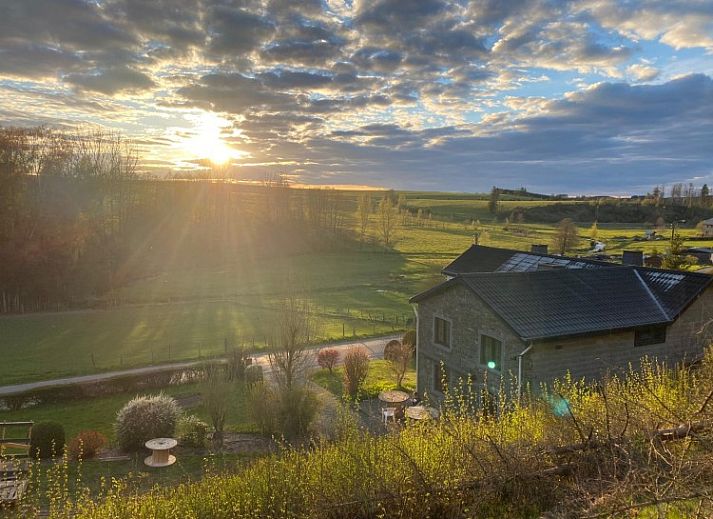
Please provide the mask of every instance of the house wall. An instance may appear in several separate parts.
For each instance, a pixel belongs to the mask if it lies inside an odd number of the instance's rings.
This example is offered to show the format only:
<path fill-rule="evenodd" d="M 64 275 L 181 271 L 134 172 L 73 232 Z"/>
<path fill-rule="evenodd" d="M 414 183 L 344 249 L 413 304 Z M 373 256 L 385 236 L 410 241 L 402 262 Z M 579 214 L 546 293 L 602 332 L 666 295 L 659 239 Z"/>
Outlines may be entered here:
<path fill-rule="evenodd" d="M 704 223 L 702 227 L 702 232 L 703 236 L 708 237 L 712 237 L 713 235 L 713 225 Z"/>
<path fill-rule="evenodd" d="M 644 356 L 671 363 L 698 358 L 713 338 L 713 324 L 706 326 L 713 318 L 713 286 L 694 302 L 688 308 L 667 330 L 665 344 L 634 347 L 634 331 L 618 332 L 536 343 L 523 358 L 523 380 L 534 390 L 538 390 L 541 384 L 548 384 L 570 372 L 574 379 L 584 378 L 595 381 L 608 373 L 627 371 L 630 364 L 636 369 Z M 481 384 L 487 371 L 489 385 L 498 386 L 500 378 L 479 364 L 480 335 L 485 334 L 500 339 L 503 345 L 502 373 L 509 376 L 503 379 L 510 391 L 517 375 L 517 356 L 528 346 L 474 294 L 464 287 L 456 285 L 419 303 L 418 308 L 418 392 L 433 394 L 433 363 L 443 360 L 446 367 L 453 371 L 452 378 L 471 376 L 475 384 Z M 433 341 L 433 324 L 435 315 L 451 320 L 451 349 L 446 349 Z"/>
<path fill-rule="evenodd" d="M 667 330 L 665 343 L 638 347 L 634 346 L 634 331 L 615 332 L 611 334 L 587 336 L 543 343 L 536 343 L 533 348 L 523 360 L 524 378 L 535 391 L 542 383 L 549 383 L 569 372 L 575 379 L 584 378 L 591 380 L 597 380 L 609 373 L 621 373 L 627 371 L 630 364 L 635 369 L 640 366 L 642 358 L 647 357 L 672 364 L 683 360 L 699 358 L 705 346 L 710 343 L 711 335 L 706 323 L 713 319 L 713 288 L 709 288 L 705 293 L 692 304 L 688 308 Z"/>
<path fill-rule="evenodd" d="M 479 387 L 485 380 L 494 389 L 500 385 L 501 374 L 515 374 L 517 370 L 517 356 L 526 346 L 497 315 L 492 312 L 477 296 L 463 286 L 454 285 L 443 292 L 432 296 L 418 304 L 418 360 L 417 389 L 420 394 L 427 394 L 440 397 L 440 393 L 434 391 L 434 365 L 443 361 L 452 382 L 460 378 L 466 380 L 469 375 L 473 383 Z M 482 333 L 502 341 L 501 371 L 497 372 L 480 365 L 480 337 Z M 434 342 L 434 317 L 440 317 L 451 321 L 451 344 L 449 349 Z M 503 381 L 509 383 L 511 378 L 506 376 Z"/>

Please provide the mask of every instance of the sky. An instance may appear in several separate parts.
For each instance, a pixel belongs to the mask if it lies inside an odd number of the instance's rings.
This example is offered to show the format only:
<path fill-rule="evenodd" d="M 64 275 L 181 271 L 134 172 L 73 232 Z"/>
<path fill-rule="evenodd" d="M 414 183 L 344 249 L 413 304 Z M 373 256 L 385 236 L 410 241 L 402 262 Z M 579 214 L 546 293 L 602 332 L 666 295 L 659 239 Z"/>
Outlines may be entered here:
<path fill-rule="evenodd" d="M 240 180 L 258 180 L 281 174 L 303 184 L 360 185 L 406 189 L 477 192 L 496 186 L 550 193 L 589 194 L 625 194 L 649 192 L 657 184 L 713 182 L 713 0 L 456 0 L 0 0 L 0 126 L 68 126 L 97 125 L 122 133 L 140 148 L 143 170 L 160 175 L 195 170 L 213 162 Z"/>

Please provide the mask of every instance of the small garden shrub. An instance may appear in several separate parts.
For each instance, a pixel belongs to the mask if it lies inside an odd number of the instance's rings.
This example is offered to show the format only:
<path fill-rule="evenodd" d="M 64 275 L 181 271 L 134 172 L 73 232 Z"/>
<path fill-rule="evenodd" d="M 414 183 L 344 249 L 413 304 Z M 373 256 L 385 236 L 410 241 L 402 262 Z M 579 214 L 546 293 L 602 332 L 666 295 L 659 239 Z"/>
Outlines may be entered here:
<path fill-rule="evenodd" d="M 386 345 L 384 349 L 383 358 L 388 361 L 392 361 L 394 359 L 399 356 L 399 351 L 402 345 L 400 341 L 395 339 L 390 341 Z"/>
<path fill-rule="evenodd" d="M 290 439 L 304 438 L 311 432 L 312 426 L 317 414 L 319 403 L 314 393 L 304 387 L 294 387 L 289 389 L 272 387 L 266 384 L 259 384 L 252 390 L 250 401 L 253 418 L 260 429 L 264 434 L 280 436 Z"/>
<path fill-rule="evenodd" d="M 259 383 L 263 381 L 263 367 L 257 364 L 247 366 L 245 373 L 245 380 L 248 385 L 253 385 Z"/>
<path fill-rule="evenodd" d="M 100 432 L 92 430 L 82 431 L 69 442 L 67 448 L 69 456 L 73 459 L 89 459 L 93 458 L 98 454 L 99 450 L 107 444 L 107 438 Z"/>
<path fill-rule="evenodd" d="M 168 396 L 160 394 L 158 395 L 137 397 L 130 401 L 118 412 L 115 427 L 116 440 L 120 449 L 129 451 L 142 449 L 146 441 L 153 438 L 173 436 L 181 411 L 175 400 Z"/>
<path fill-rule="evenodd" d="M 416 331 L 414 330 L 409 330 L 404 333 L 404 334 L 401 341 L 403 345 L 404 344 L 409 345 L 415 347 L 416 345 L 416 338 L 417 340 Z"/>
<path fill-rule="evenodd" d="M 65 444 L 65 433 L 64 428 L 60 423 L 52 421 L 47 421 L 34 424 L 31 430 L 30 439 L 30 456 L 34 458 L 39 458 L 44 459 L 63 455 Z"/>
<path fill-rule="evenodd" d="M 346 353 L 344 361 L 344 385 L 346 393 L 352 398 L 356 398 L 363 383 L 367 376 L 369 368 L 369 358 L 365 349 L 361 347 L 352 347 Z"/>
<path fill-rule="evenodd" d="M 332 373 L 334 368 L 338 363 L 340 358 L 340 354 L 338 350 L 331 348 L 326 348 L 320 350 L 317 355 L 317 363 L 321 368 L 329 370 L 330 373 Z"/>
<path fill-rule="evenodd" d="M 180 418 L 178 425 L 178 436 L 180 444 L 188 447 L 201 448 L 205 448 L 207 443 L 207 436 L 210 429 L 209 425 L 193 415 L 187 415 Z"/>

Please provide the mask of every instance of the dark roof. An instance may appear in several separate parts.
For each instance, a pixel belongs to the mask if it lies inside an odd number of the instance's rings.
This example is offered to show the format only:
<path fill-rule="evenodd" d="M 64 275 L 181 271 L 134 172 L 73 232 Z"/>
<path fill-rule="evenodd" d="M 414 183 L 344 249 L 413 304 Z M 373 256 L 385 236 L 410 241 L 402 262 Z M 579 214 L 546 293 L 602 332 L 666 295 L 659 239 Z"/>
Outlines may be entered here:
<path fill-rule="evenodd" d="M 705 289 L 713 278 L 704 275 L 625 266 L 604 269 L 592 268 L 569 268 L 521 272 L 506 272 L 462 274 L 412 298 L 411 302 L 418 302 L 455 284 L 462 284 L 478 296 L 524 340 L 535 340 L 604 332 L 670 323 Z"/>
<path fill-rule="evenodd" d="M 617 266 L 616 264 L 585 258 L 576 258 L 489 247 L 478 245 L 473 245 L 441 271 L 445 274 L 452 276 L 460 274 L 479 272 L 506 272 L 517 271 L 521 272 L 538 270 L 544 267 L 558 267 L 572 269 L 597 268 Z"/>

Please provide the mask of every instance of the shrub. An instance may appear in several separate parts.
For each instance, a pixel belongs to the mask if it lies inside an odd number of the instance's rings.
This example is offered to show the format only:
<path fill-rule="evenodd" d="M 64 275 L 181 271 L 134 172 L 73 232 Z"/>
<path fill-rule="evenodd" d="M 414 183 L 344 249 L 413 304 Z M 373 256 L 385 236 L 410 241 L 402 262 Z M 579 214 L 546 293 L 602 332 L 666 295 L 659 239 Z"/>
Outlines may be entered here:
<path fill-rule="evenodd" d="M 39 458 L 43 459 L 63 455 L 65 444 L 65 432 L 63 427 L 60 423 L 52 421 L 35 423 L 32 427 L 30 437 L 30 456 L 34 458 Z"/>
<path fill-rule="evenodd" d="M 107 444 L 107 437 L 97 431 L 91 430 L 82 431 L 69 442 L 67 448 L 69 456 L 74 459 L 89 459 L 94 457 L 98 454 L 99 450 Z"/>
<path fill-rule="evenodd" d="M 290 439 L 303 438 L 310 432 L 319 407 L 318 400 L 313 392 L 303 387 L 278 388 L 264 384 L 260 384 L 253 389 L 250 396 L 250 401 L 253 417 L 260 430 L 265 434 L 278 435 Z"/>
<path fill-rule="evenodd" d="M 402 388 L 402 384 L 406 371 L 407 371 L 413 357 L 414 349 L 412 345 L 395 341 L 397 343 L 390 353 L 391 353 L 390 358 L 387 359 L 394 374 L 397 388 Z"/>
<path fill-rule="evenodd" d="M 181 413 L 179 406 L 173 398 L 162 394 L 157 395 L 137 397 L 130 401 L 118 412 L 115 427 L 115 432 L 118 445 L 122 450 L 138 450 L 144 447 L 145 442 L 153 438 L 174 436 L 176 425 Z"/>
<path fill-rule="evenodd" d="M 344 361 L 344 384 L 347 394 L 352 398 L 356 398 L 361 387 L 368 373 L 369 365 L 369 358 L 366 350 L 362 347 L 352 347 L 346 353 Z"/>
<path fill-rule="evenodd" d="M 253 385 L 263 381 L 263 367 L 257 364 L 254 364 L 247 367 L 245 373 L 245 380 L 248 385 Z"/>
<path fill-rule="evenodd" d="M 386 345 L 384 349 L 383 358 L 388 361 L 392 361 L 394 359 L 398 357 L 398 353 L 402 345 L 399 340 L 394 339 L 394 340 L 389 341 Z"/>
<path fill-rule="evenodd" d="M 206 370 L 206 379 L 202 387 L 202 396 L 203 404 L 207 411 L 212 423 L 214 431 L 213 438 L 218 445 L 222 445 L 223 434 L 224 426 L 228 408 L 228 395 L 230 390 L 234 389 L 226 379 L 224 370 L 218 364 L 209 364 Z"/>
<path fill-rule="evenodd" d="M 182 445 L 190 447 L 203 448 L 206 446 L 206 439 L 209 432 L 209 425 L 193 415 L 182 416 L 178 423 L 178 437 Z"/>
<path fill-rule="evenodd" d="M 404 333 L 404 334 L 401 341 L 403 345 L 404 344 L 410 345 L 415 347 L 417 338 L 416 331 L 414 330 L 409 330 Z"/>
<path fill-rule="evenodd" d="M 320 367 L 324 369 L 328 369 L 331 374 L 334 368 L 339 361 L 340 357 L 340 354 L 338 350 L 331 348 L 326 348 L 319 351 L 317 355 L 317 362 Z"/>

